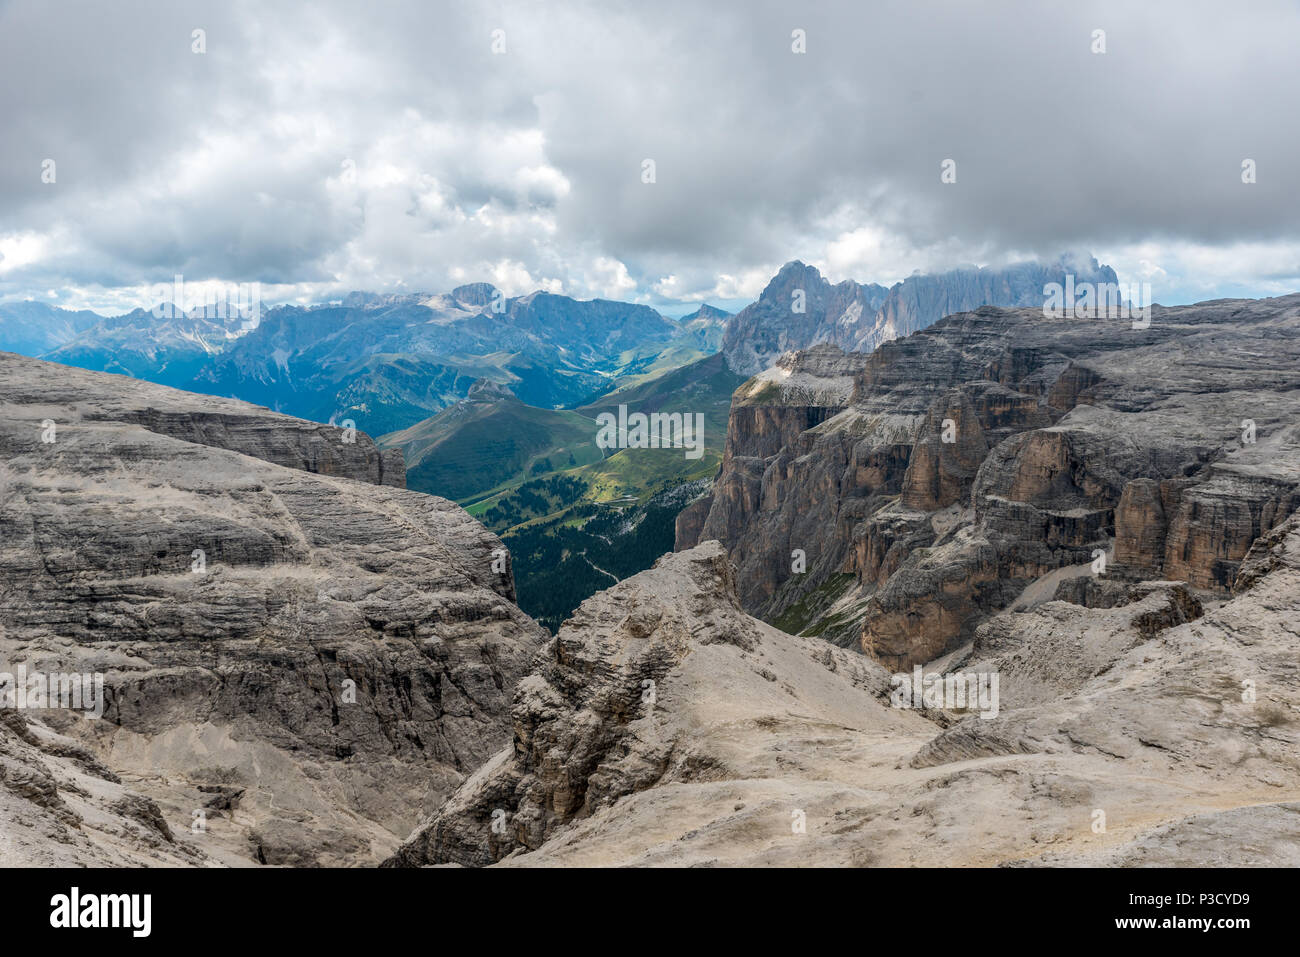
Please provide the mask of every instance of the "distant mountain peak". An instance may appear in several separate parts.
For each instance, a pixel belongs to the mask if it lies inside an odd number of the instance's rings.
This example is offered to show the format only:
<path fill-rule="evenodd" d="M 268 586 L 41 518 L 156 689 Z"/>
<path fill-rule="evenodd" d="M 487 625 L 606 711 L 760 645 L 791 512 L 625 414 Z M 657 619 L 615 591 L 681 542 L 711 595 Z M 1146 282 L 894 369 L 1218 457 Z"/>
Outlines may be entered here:
<path fill-rule="evenodd" d="M 512 400 L 519 401 L 515 395 L 503 385 L 487 378 L 479 378 L 472 383 L 467 393 L 466 402 L 493 402 L 505 400 Z"/>
<path fill-rule="evenodd" d="M 829 284 L 822 276 L 818 269 L 799 260 L 794 260 L 784 264 L 760 294 L 759 300 L 766 302 L 781 300 L 788 305 L 792 291 L 803 288 L 805 295 L 828 288 Z"/>
<path fill-rule="evenodd" d="M 451 292 L 451 297 L 462 304 L 481 307 L 489 305 L 497 292 L 497 288 L 490 283 L 484 282 L 475 282 L 456 287 Z"/>
<path fill-rule="evenodd" d="M 721 321 L 728 318 L 733 314 L 704 302 L 695 312 L 682 316 L 679 322 L 684 325 L 700 320 L 715 321 Z"/>
<path fill-rule="evenodd" d="M 915 273 L 888 289 L 875 283 L 861 284 L 849 279 L 832 286 L 816 268 L 796 259 L 783 265 L 757 300 L 727 321 L 721 345 L 730 369 L 749 376 L 760 371 L 785 351 L 803 349 L 821 342 L 833 342 L 849 351 L 870 351 L 883 342 L 923 329 L 946 315 L 973 310 L 984 305 L 1024 307 L 1042 303 L 1045 282 L 1060 282 L 1068 272 L 1088 281 L 1116 282 L 1114 271 L 1086 255 L 1066 255 L 1055 261 L 1029 261 L 981 268 L 967 263 L 941 273 Z"/>

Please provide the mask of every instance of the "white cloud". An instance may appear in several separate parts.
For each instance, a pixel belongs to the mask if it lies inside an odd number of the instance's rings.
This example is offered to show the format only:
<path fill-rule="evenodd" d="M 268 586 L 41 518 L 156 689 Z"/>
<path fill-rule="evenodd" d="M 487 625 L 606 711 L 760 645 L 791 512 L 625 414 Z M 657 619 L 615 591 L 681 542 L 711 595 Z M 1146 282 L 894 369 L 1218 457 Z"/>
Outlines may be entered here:
<path fill-rule="evenodd" d="M 42 261 L 49 255 L 51 245 L 49 237 L 33 232 L 22 232 L 0 236 L 0 276 L 23 268 Z"/>

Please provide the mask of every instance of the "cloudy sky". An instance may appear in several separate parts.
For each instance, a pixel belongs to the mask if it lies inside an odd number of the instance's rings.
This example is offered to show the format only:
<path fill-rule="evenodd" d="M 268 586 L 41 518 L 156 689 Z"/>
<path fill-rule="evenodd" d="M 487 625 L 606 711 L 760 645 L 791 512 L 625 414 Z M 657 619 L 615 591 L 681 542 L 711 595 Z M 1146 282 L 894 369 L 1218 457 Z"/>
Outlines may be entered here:
<path fill-rule="evenodd" d="M 32 299 L 111 311 L 149 302 L 149 287 L 180 273 L 189 282 L 260 282 L 268 300 L 324 300 L 350 289 L 442 291 L 465 281 L 489 280 L 514 295 L 538 288 L 658 304 L 752 299 L 783 261 L 803 258 L 832 277 L 891 283 L 913 272 L 1088 251 L 1165 303 L 1300 290 L 1300 6 L 1293 2 L 1210 3 L 876 2 L 411 2 L 214 3 L 0 0 L 0 300 Z M 956 183 L 940 182 L 944 160 L 956 161 Z M 1254 160 L 1257 182 L 1242 183 L 1244 160 Z"/>

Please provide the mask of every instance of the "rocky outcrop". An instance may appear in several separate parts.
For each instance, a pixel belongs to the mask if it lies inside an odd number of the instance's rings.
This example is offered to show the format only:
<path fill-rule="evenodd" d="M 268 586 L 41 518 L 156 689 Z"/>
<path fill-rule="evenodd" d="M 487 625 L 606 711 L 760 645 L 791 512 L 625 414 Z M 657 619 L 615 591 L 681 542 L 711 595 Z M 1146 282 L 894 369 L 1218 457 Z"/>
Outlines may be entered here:
<path fill-rule="evenodd" d="M 1186 579 L 1198 588 L 1221 591 L 1230 588 L 1252 544 L 1300 505 L 1300 474 L 1296 463 L 1300 456 L 1294 430 L 1282 430 L 1274 435 L 1263 453 L 1247 447 L 1235 452 L 1224 461 L 1210 464 L 1199 476 L 1156 482 L 1140 479 L 1127 484 L 1116 513 L 1116 559 L 1129 573 L 1147 578 L 1162 575 Z"/>
<path fill-rule="evenodd" d="M 21 712 L 0 708 L 0 867 L 60 866 L 210 866 L 219 862 L 197 844 L 179 839 L 154 801 L 133 791 L 81 743 L 38 722 L 29 723 Z"/>
<path fill-rule="evenodd" d="M 681 551 L 693 547 L 699 543 L 704 523 L 712 504 L 712 495 L 705 495 L 689 505 L 678 514 L 675 520 L 675 551 Z"/>
<path fill-rule="evenodd" d="M 57 428 L 78 421 L 135 424 L 150 432 L 194 444 L 237 452 L 288 468 L 405 488 L 405 469 L 400 450 L 379 451 L 371 437 L 352 428 L 330 426 L 278 414 L 239 401 L 184 392 L 123 376 L 87 375 L 80 370 L 46 362 L 36 362 L 8 353 L 0 353 L 0 374 L 7 388 L 0 402 L 26 407 L 31 415 L 43 408 Z"/>
<path fill-rule="evenodd" d="M 736 601 L 731 567 L 719 543 L 711 542 L 661 559 L 656 566 L 588 600 L 535 659 L 532 673 L 520 683 L 514 703 L 514 743 L 482 767 L 388 863 L 395 867 L 435 863 L 486 864 L 543 847 L 572 822 L 592 819 L 637 793 L 750 776 L 752 756 L 736 748 L 735 732 L 763 737 L 770 749 L 831 727 L 920 729 L 927 723 L 914 716 L 891 712 L 877 699 L 888 688 L 885 673 L 865 659 L 813 641 L 786 636 L 744 614 Z"/>
<path fill-rule="evenodd" d="M 971 398 L 960 390 L 935 401 L 919 431 L 903 478 L 900 502 L 906 508 L 929 512 L 966 501 L 977 470 L 989 449 L 980 420 Z"/>
<path fill-rule="evenodd" d="M 1166 576 L 1182 578 L 1200 588 L 1225 590 L 1231 587 L 1244 557 L 1258 537 L 1272 528 L 1300 504 L 1300 470 L 1296 466 L 1296 432 L 1292 431 L 1286 460 L 1269 462 L 1233 461 L 1229 466 L 1208 468 L 1209 480 L 1187 488 L 1179 495 L 1170 513 L 1162 569 Z M 1249 455 L 1238 455 L 1237 460 L 1256 459 Z"/>
<path fill-rule="evenodd" d="M 722 540 L 737 565 L 738 593 L 749 612 L 859 645 L 891 667 L 905 667 L 951 650 L 971 637 L 980 621 L 1030 589 L 1055 591 L 1059 571 L 1106 557 L 1105 574 L 1127 581 L 1168 577 L 1210 593 L 1227 594 L 1251 545 L 1297 506 L 1300 483 L 1300 295 L 1260 301 L 1220 301 L 1170 309 L 1154 307 L 1148 324 L 1108 318 L 1045 318 L 1043 311 L 985 308 L 949 317 L 918 333 L 880 345 L 869 355 L 839 353 L 826 347 L 781 358 L 780 370 L 814 368 L 798 391 L 773 388 L 778 372 L 770 369 L 736 390 L 726 453 L 707 514 L 697 536 Z M 836 401 L 808 414 L 817 381 Z M 845 573 L 856 579 L 847 593 L 838 584 Z M 810 606 L 825 610 L 809 618 L 794 613 Z"/>
<path fill-rule="evenodd" d="M 1165 554 L 1168 525 L 1165 508 L 1175 487 L 1187 484 L 1183 479 L 1161 482 L 1148 478 L 1137 478 L 1126 484 L 1116 508 L 1115 519 L 1116 526 L 1115 559 L 1140 577 L 1158 577 Z"/>
<path fill-rule="evenodd" d="M 0 663 L 33 671 L 103 675 L 105 711 L 97 721 L 66 710 L 24 712 L 34 734 L 64 734 L 158 808 L 177 841 L 222 862 L 311 864 L 364 863 L 386 856 L 420 819 L 508 738 L 509 695 L 544 633 L 513 605 L 513 577 L 500 542 L 451 502 L 383 484 L 398 478 L 367 437 L 280 416 L 232 401 L 194 396 L 126 379 L 0 355 Z M 191 830 L 198 811 L 207 823 L 199 834 Z M 84 828 L 89 843 L 116 851 Z"/>

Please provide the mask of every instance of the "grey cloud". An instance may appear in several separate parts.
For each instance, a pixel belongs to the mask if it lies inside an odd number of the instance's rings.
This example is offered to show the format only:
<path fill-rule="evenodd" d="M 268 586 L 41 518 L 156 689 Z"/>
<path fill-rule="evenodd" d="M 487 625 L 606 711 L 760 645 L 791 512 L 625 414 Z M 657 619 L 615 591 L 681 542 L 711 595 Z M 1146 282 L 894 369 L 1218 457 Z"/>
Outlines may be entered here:
<path fill-rule="evenodd" d="M 536 280 L 593 275 L 602 256 L 624 262 L 644 294 L 667 274 L 691 288 L 797 257 L 817 260 L 841 234 L 863 226 L 879 230 L 898 257 L 934 269 L 959 261 L 1153 243 L 1156 248 L 1253 242 L 1300 246 L 1300 150 L 1296 7 L 1266 0 L 1242 12 L 1197 0 L 1082 5 L 931 3 L 521 3 L 498 4 L 125 4 L 12 2 L 0 8 L 0 240 L 7 233 L 60 231 L 60 247 L 33 265 L 0 273 L 0 295 L 51 285 L 132 285 L 180 271 L 230 280 L 444 288 L 508 261 Z M 355 160 L 362 183 L 353 195 L 336 183 L 343 160 Z M 1284 256 L 1260 272 L 1281 282 L 1300 273 Z M 39 183 L 39 161 L 49 155 L 60 163 L 56 187 Z M 196 25 L 208 30 L 208 54 L 193 56 L 188 36 Z M 856 278 L 886 280 L 883 260 L 863 262 Z M 1247 156 L 1258 162 L 1258 183 L 1242 185 L 1239 165 Z M 957 160 L 957 184 L 940 184 L 940 161 Z M 1106 30 L 1107 53 L 1089 52 L 1093 29 Z M 807 54 L 789 49 L 794 28 L 807 31 Z M 656 160 L 657 183 L 640 182 L 645 158 Z M 494 29 L 505 30 L 507 54 L 490 52 Z M 210 148 L 242 137 L 234 155 Z"/>

